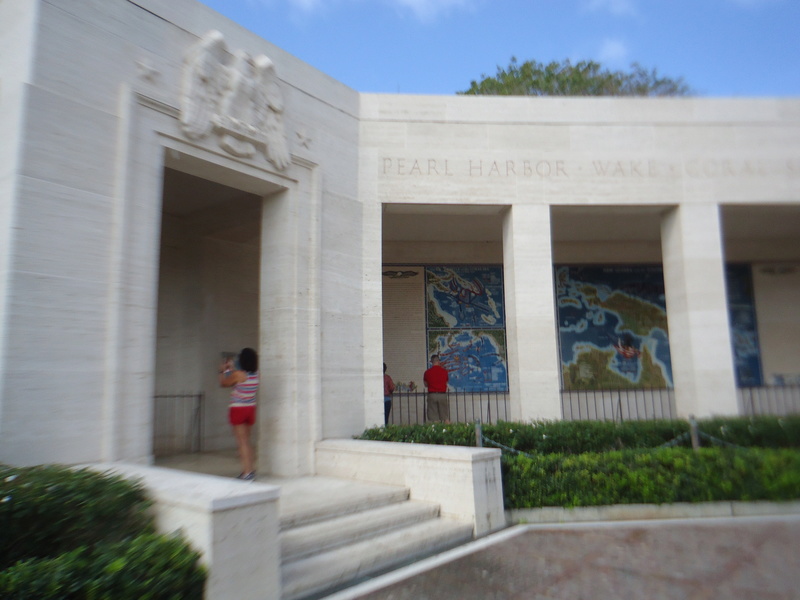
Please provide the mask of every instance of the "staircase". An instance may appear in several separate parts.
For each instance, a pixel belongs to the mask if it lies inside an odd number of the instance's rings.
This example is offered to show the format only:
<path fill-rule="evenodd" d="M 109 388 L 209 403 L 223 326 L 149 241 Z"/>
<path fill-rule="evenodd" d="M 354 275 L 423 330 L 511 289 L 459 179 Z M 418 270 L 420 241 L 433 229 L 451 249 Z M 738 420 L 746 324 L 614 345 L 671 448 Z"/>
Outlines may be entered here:
<path fill-rule="evenodd" d="M 409 492 L 405 488 L 320 477 L 306 477 L 282 485 L 280 511 L 283 600 L 295 600 L 317 598 L 354 584 L 370 577 L 472 540 L 472 525 L 440 518 L 438 505 L 409 500 Z"/>

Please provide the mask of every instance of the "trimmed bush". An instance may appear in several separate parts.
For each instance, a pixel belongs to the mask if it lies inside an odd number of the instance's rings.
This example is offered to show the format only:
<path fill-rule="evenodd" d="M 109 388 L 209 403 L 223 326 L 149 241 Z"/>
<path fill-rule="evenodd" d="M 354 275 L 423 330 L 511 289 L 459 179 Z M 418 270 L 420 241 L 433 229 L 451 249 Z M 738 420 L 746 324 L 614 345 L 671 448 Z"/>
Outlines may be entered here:
<path fill-rule="evenodd" d="M 0 599 L 5 600 L 17 599 L 22 600 L 41 600 L 59 598 L 66 600 L 87 597 L 85 588 L 91 566 L 91 557 L 87 548 L 83 547 L 54 557 L 42 558 L 34 558 L 23 560 L 0 572 Z"/>
<path fill-rule="evenodd" d="M 484 437 L 522 452 L 531 453 L 546 453 L 580 454 L 588 452 L 604 452 L 624 449 L 655 448 L 689 431 L 689 422 L 681 421 L 659 420 L 661 421 L 632 421 L 619 424 L 609 421 L 559 421 L 553 422 L 543 421 L 526 424 L 500 422 L 495 425 L 487 425 L 482 428 Z"/>
<path fill-rule="evenodd" d="M 118 476 L 57 466 L 47 466 L 20 468 L 0 466 L 0 528 L 4 534 L 0 537 L 0 571 L 21 559 L 53 557 L 70 550 L 83 546 L 91 548 L 100 543 L 113 543 L 154 529 L 148 510 L 150 505 L 142 486 Z"/>
<path fill-rule="evenodd" d="M 542 453 L 579 454 L 590 452 L 607 452 L 628 449 L 647 449 L 659 447 L 689 432 L 690 428 L 688 421 L 672 420 L 630 421 L 622 423 L 607 421 L 542 421 L 527 423 L 502 422 L 482 425 L 484 438 L 521 452 L 536 454 Z M 735 417 L 698 420 L 699 430 L 726 443 L 746 447 L 777 448 L 800 448 L 800 415 L 780 417 Z M 474 424 L 428 424 L 424 425 L 400 426 L 391 425 L 366 430 L 359 439 L 413 443 L 475 446 Z M 681 445 L 690 446 L 688 435 Z M 702 445 L 711 445 L 707 440 Z M 486 442 L 488 448 L 493 444 Z"/>
<path fill-rule="evenodd" d="M 359 439 L 378 441 L 448 445 L 475 446 L 475 433 L 474 426 L 470 424 L 445 424 L 437 423 L 424 425 L 390 425 L 366 430 Z"/>
<path fill-rule="evenodd" d="M 589 506 L 613 504 L 689 502 L 724 500 L 788 500 L 800 497 L 800 416 L 783 417 L 721 418 L 698 421 L 699 430 L 721 442 L 718 447 L 690 451 L 689 423 L 685 421 L 632 421 L 619 424 L 612 422 L 569 421 L 521 423 L 503 422 L 482 427 L 486 447 L 500 447 L 503 452 L 503 485 L 506 508 L 529 508 L 547 506 Z M 359 439 L 415 443 L 476 446 L 474 424 L 390 426 L 366 430 Z M 676 447 L 663 447 L 678 440 Z M 703 445 L 710 446 L 709 440 L 703 439 Z"/>
<path fill-rule="evenodd" d="M 503 457 L 504 496 L 507 508 L 527 508 L 549 506 L 591 506 L 615 504 L 769 500 L 778 501 L 800 498 L 800 453 L 790 450 L 702 448 L 697 451 L 680 448 L 667 448 L 649 451 L 624 451 L 575 455 L 557 454 Z"/>
<path fill-rule="evenodd" d="M 61 599 L 66 600 L 201 600 L 206 574 L 199 562 L 199 554 L 189 548 L 182 539 L 147 533 L 126 541 L 99 545 L 92 550 L 82 547 L 55 557 L 22 561 L 0 573 L 0 599 L 39 600 Z"/>
<path fill-rule="evenodd" d="M 728 418 L 713 418 L 699 421 L 699 427 L 701 431 L 718 439 L 746 447 L 777 448 L 800 448 L 800 415 L 778 417 L 759 417 L 732 419 Z"/>
<path fill-rule="evenodd" d="M 120 476 L 58 466 L 16 468 L 0 466 L 0 599 L 31 600 L 140 600 L 177 600 L 202 598 L 206 575 L 198 554 L 183 539 L 155 534 L 150 504 L 142 486 Z"/>

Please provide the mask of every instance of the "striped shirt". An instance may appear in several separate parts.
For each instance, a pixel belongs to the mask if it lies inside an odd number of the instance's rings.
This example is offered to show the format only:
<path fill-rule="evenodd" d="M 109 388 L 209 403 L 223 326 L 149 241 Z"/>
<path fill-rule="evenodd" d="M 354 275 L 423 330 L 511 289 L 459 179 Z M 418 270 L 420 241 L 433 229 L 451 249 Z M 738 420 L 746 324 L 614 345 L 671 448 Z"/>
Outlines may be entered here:
<path fill-rule="evenodd" d="M 256 395 L 259 384 L 259 372 L 247 373 L 247 377 L 245 381 L 235 384 L 231 392 L 230 402 L 230 406 L 254 406 L 256 402 Z"/>

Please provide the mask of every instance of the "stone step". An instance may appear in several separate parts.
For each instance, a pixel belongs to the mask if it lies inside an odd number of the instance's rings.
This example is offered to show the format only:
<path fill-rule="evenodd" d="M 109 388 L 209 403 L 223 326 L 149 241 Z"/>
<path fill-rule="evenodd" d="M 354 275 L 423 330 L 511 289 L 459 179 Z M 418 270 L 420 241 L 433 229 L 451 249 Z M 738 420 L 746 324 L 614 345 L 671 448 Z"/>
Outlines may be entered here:
<path fill-rule="evenodd" d="M 282 600 L 295 600 L 320 596 L 354 584 L 369 577 L 437 553 L 472 540 L 472 525 L 440 518 L 436 518 L 384 533 L 379 533 L 368 539 L 288 562 L 282 566 Z"/>
<path fill-rule="evenodd" d="M 403 527 L 438 517 L 439 511 L 438 505 L 432 503 L 413 501 L 408 501 L 387 505 L 289 529 L 281 533 L 281 556 L 284 563 L 369 538 L 379 533 L 385 533 Z"/>
<path fill-rule="evenodd" d="M 280 529 L 284 532 L 293 528 L 324 521 L 330 519 L 408 500 L 409 490 L 402 487 L 351 481 L 320 477 L 309 477 L 295 480 L 281 487 L 280 512 Z"/>

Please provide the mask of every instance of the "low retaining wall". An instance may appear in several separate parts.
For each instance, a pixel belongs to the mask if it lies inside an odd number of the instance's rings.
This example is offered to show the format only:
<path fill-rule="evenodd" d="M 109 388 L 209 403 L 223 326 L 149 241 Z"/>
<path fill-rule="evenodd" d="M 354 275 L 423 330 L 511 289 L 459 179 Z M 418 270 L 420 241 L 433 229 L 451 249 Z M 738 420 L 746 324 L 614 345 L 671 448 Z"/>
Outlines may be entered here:
<path fill-rule="evenodd" d="M 325 440 L 316 444 L 316 475 L 401 486 L 409 489 L 411 499 L 439 503 L 442 516 L 472 523 L 476 538 L 506 526 L 506 518 L 503 507 L 500 450 L 494 449 L 358 440 Z"/>
<path fill-rule="evenodd" d="M 209 572 L 204 598 L 208 600 L 251 600 L 279 599 L 281 594 L 278 502 L 280 488 L 270 485 L 143 465 L 111 463 L 89 465 L 95 470 L 118 474 L 124 477 L 141 481 L 150 497 L 154 500 L 157 528 L 162 533 L 181 532 L 194 549 L 202 553 L 203 561 Z"/>
<path fill-rule="evenodd" d="M 549 507 L 526 509 L 514 509 L 505 511 L 509 524 L 564 523 L 599 521 L 612 521 L 727 517 L 762 516 L 789 514 L 800 514 L 800 501 L 788 502 L 729 502 L 679 503 L 658 505 L 650 504 L 612 505 L 607 506 L 564 508 L 560 507 Z"/>

